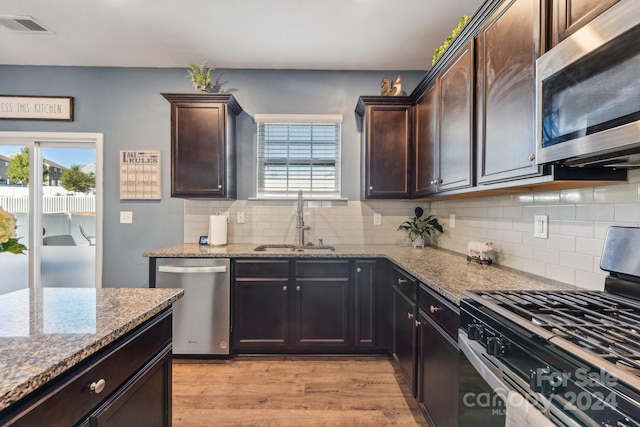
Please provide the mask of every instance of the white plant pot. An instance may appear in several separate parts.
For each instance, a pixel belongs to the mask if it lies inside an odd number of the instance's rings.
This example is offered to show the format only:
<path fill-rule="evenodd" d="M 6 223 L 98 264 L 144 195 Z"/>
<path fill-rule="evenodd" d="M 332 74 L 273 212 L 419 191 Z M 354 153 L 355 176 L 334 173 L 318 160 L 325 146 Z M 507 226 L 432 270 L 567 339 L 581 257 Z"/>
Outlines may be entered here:
<path fill-rule="evenodd" d="M 423 248 L 425 245 L 425 241 L 423 237 L 417 237 L 419 238 L 415 238 L 412 242 L 413 247 L 416 248 Z"/>

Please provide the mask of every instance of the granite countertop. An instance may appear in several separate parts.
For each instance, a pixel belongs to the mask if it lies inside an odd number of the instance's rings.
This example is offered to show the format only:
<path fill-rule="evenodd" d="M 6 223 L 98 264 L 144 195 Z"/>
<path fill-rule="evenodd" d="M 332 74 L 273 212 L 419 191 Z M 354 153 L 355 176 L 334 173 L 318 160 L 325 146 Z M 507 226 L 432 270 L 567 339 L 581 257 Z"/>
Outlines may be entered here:
<path fill-rule="evenodd" d="M 454 303 L 459 305 L 463 290 L 526 290 L 576 289 L 576 287 L 497 265 L 481 265 L 474 262 L 467 262 L 466 256 L 446 250 L 433 247 L 417 249 L 409 245 L 336 245 L 334 253 L 325 250 L 301 252 L 280 251 L 258 252 L 253 250 L 258 244 L 231 244 L 220 247 L 185 243 L 172 246 L 144 253 L 143 256 L 161 258 L 184 257 L 265 258 L 283 257 L 318 258 L 384 258 L 388 259 Z"/>
<path fill-rule="evenodd" d="M 41 289 L 25 289 L 0 295 L 0 411 L 67 370 L 168 307 L 183 295 L 183 289 L 85 288 L 45 288 Z"/>

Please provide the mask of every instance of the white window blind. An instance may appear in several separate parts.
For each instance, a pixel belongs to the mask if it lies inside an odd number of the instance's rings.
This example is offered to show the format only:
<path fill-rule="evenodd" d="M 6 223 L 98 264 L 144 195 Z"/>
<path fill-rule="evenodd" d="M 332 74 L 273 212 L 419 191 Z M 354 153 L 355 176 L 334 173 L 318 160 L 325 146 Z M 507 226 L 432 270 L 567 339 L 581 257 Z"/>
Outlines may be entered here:
<path fill-rule="evenodd" d="M 257 126 L 257 197 L 294 197 L 301 188 L 306 197 L 340 197 L 340 175 L 341 131 L 342 115 L 254 115 Z"/>

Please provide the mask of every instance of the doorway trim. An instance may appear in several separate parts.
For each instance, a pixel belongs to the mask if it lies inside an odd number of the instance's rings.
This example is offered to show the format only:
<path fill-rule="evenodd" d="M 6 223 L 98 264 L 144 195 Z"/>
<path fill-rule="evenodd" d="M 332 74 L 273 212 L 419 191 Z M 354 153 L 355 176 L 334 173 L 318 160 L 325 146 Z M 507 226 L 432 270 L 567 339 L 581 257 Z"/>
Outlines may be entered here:
<path fill-rule="evenodd" d="M 103 186 L 104 179 L 103 160 L 103 144 L 104 134 L 98 133 L 56 132 L 0 131 L 0 142 L 9 142 L 17 144 L 29 145 L 35 142 L 42 142 L 77 143 L 90 143 L 95 145 L 96 155 L 96 189 L 96 261 L 95 282 L 96 288 L 102 288 L 103 254 Z M 40 251 L 43 234 L 40 215 L 30 215 L 29 247 L 34 249 L 35 255 L 30 255 L 29 266 L 29 288 L 40 287 L 40 261 L 41 255 Z M 38 207 L 41 202 L 42 190 L 30 185 L 30 200 Z M 30 165 L 31 174 L 42 173 L 42 164 L 41 159 Z"/>

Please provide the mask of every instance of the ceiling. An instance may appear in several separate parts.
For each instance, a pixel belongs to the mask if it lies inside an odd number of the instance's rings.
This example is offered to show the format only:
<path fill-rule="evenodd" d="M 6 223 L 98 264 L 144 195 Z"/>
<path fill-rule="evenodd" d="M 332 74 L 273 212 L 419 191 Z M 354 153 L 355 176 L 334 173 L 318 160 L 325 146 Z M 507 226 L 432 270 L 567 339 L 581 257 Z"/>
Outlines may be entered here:
<path fill-rule="evenodd" d="M 208 67 L 223 68 L 273 69 L 360 70 L 428 70 L 433 52 L 451 32 L 463 14 L 474 14 L 483 0 L 153 0 L 1 0 L 0 16 L 31 16 L 49 32 L 17 32 L 0 25 L 0 64 L 26 65 L 146 67 L 180 68 L 207 60 Z"/>

